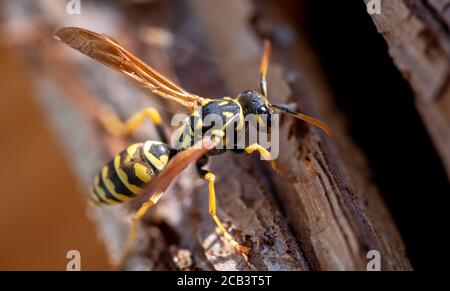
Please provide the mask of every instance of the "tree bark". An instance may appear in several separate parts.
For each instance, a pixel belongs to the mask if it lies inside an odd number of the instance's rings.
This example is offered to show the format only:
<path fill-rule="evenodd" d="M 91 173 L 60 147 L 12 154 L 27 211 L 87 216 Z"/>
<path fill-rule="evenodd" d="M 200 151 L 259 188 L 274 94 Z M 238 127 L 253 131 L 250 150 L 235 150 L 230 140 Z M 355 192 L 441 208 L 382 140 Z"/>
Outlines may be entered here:
<path fill-rule="evenodd" d="M 449 178 L 450 178 L 450 84 L 449 80 L 450 68 L 449 64 L 450 54 L 450 0 L 428 0 L 424 1 L 414 0 L 402 0 L 400 1 L 382 1 L 381 14 L 373 14 L 372 17 L 380 34 L 384 36 L 389 47 L 389 52 L 398 68 L 414 90 L 416 106 L 433 140 Z M 370 1 L 365 0 L 366 4 Z"/>
<path fill-rule="evenodd" d="M 345 118 L 338 113 L 314 62 L 314 55 L 297 37 L 285 49 L 275 49 L 268 79 L 270 100 L 274 102 L 296 102 L 303 112 L 320 118 L 332 125 L 334 133 L 329 138 L 314 128 L 285 116 L 280 124 L 280 163 L 298 178 L 294 183 L 275 173 L 256 156 L 250 157 L 227 154 L 213 158 L 211 168 L 217 176 L 218 215 L 232 230 L 232 235 L 252 249 L 247 258 L 238 254 L 218 235 L 208 213 L 206 184 L 197 180 L 194 169 L 188 169 L 149 213 L 140 225 L 138 242 L 127 264 L 126 269 L 174 270 L 366 270 L 368 250 L 378 250 L 381 254 L 382 270 L 407 270 L 411 268 L 400 237 L 376 187 L 371 180 L 365 158 L 345 132 Z M 258 68 L 261 52 L 260 29 L 251 22 L 259 2 L 191 0 L 162 2 L 153 1 L 143 4 L 119 4 L 87 2 L 80 20 L 83 27 L 111 35 L 125 47 L 174 80 L 179 76 L 183 87 L 200 95 L 210 97 L 235 96 L 243 90 L 257 88 Z M 36 32 L 41 44 L 26 52 L 36 74 L 36 88 L 40 102 L 67 153 L 67 157 L 87 194 L 93 178 L 102 165 L 116 153 L 135 140 L 155 139 L 155 132 L 150 126 L 131 139 L 118 139 L 109 135 L 99 126 L 98 110 L 106 106 L 112 107 L 125 119 L 144 106 L 154 106 L 161 109 L 168 124 L 174 111 L 183 110 L 154 96 L 145 97 L 122 77 L 50 39 L 54 28 L 68 25 L 67 18 L 53 1 L 41 1 L 35 7 L 44 17 L 42 28 Z M 128 232 L 129 218 L 124 206 L 88 207 L 89 214 L 97 223 L 99 232 L 113 259 L 119 258 Z M 274 11 L 258 15 L 266 23 L 278 21 L 281 16 Z M 176 58 L 171 54 L 179 49 L 183 51 L 182 57 Z"/>

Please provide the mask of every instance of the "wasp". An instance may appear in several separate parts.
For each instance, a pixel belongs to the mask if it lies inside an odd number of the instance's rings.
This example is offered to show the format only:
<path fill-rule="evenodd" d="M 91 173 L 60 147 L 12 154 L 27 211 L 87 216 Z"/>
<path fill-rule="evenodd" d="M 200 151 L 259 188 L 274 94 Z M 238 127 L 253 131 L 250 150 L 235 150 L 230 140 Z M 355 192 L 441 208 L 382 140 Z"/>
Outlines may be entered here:
<path fill-rule="evenodd" d="M 160 115 L 155 108 L 145 108 L 125 121 L 106 113 L 100 118 L 108 131 L 119 136 L 131 135 L 147 118 L 155 125 L 159 136 L 159 141 L 150 140 L 130 145 L 118 154 L 108 163 L 101 168 L 100 173 L 96 176 L 90 197 L 93 202 L 100 205 L 110 205 L 124 202 L 144 193 L 150 196 L 133 215 L 129 233 L 122 261 L 126 258 L 133 246 L 137 231 L 139 221 L 151 207 L 157 203 L 168 186 L 186 166 L 194 162 L 199 176 L 208 182 L 209 198 L 209 213 L 224 237 L 240 253 L 249 253 L 249 248 L 241 245 L 230 235 L 216 214 L 215 174 L 205 168 L 210 156 L 221 154 L 227 151 L 249 154 L 257 152 L 266 160 L 270 160 L 276 171 L 281 169 L 272 158 L 269 151 L 258 143 L 251 144 L 242 149 L 231 146 L 218 147 L 218 143 L 227 144 L 227 128 L 240 137 L 249 128 L 243 119 L 250 114 L 255 115 L 260 127 L 269 131 L 271 127 L 270 122 L 263 122 L 262 116 L 268 121 L 276 109 L 320 128 L 329 135 L 330 129 L 326 124 L 305 114 L 293 112 L 287 104 L 276 105 L 269 103 L 266 77 L 271 53 L 271 43 L 265 40 L 260 67 L 259 92 L 252 90 L 245 90 L 235 98 L 227 97 L 212 99 L 190 93 L 146 64 L 109 37 L 85 29 L 73 27 L 64 27 L 55 31 L 54 36 L 67 45 L 111 68 L 124 74 L 147 91 L 188 108 L 191 114 L 184 124 L 176 131 L 179 135 L 176 146 L 169 145 L 167 136 L 163 129 Z M 217 130 L 208 131 L 209 127 L 203 123 L 205 119 L 210 113 L 222 117 L 223 127 Z M 208 137 L 201 141 L 205 147 L 201 150 L 194 150 L 192 137 L 199 134 L 202 139 L 207 131 Z"/>

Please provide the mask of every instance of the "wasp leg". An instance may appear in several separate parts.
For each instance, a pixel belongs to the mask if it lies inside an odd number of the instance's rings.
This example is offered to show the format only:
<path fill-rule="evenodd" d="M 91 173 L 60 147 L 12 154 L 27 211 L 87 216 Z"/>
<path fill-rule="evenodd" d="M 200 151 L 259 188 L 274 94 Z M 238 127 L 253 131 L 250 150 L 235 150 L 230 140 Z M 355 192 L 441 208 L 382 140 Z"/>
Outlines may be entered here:
<path fill-rule="evenodd" d="M 258 151 L 262 157 L 266 160 L 272 161 L 273 160 L 271 154 L 265 148 L 260 145 L 256 143 L 252 144 L 245 148 L 245 152 L 246 152 L 249 154 L 253 153 L 254 151 Z"/>
<path fill-rule="evenodd" d="M 151 197 L 144 203 L 142 205 L 132 216 L 131 223 L 128 236 L 122 257 L 117 265 L 116 269 L 121 270 L 126 262 L 130 254 L 137 236 L 138 224 L 141 218 L 147 213 L 148 209 L 157 203 L 163 193 L 157 193 Z"/>
<path fill-rule="evenodd" d="M 159 137 L 162 142 L 167 143 L 168 139 L 166 134 L 161 125 L 161 118 L 157 110 L 151 107 L 147 107 L 135 114 L 126 121 L 125 122 L 119 119 L 119 118 L 115 112 L 109 109 L 103 111 L 100 115 L 100 121 L 107 131 L 114 135 L 119 137 L 133 134 L 137 129 L 148 117 L 156 127 Z"/>
<path fill-rule="evenodd" d="M 215 175 L 209 171 L 202 168 L 208 163 L 208 157 L 204 155 L 197 163 L 197 170 L 201 178 L 208 181 L 209 193 L 209 213 L 219 228 L 222 234 L 227 241 L 229 241 L 238 252 L 248 254 L 249 248 L 242 246 L 237 242 L 233 238 L 228 232 L 222 224 L 218 217 L 216 213 L 216 207 L 215 182 Z"/>
<path fill-rule="evenodd" d="M 296 177 L 293 174 L 288 171 L 275 160 L 274 160 L 269 152 L 265 148 L 260 145 L 256 143 L 253 144 L 245 148 L 245 152 L 249 154 L 253 153 L 254 151 L 258 151 L 260 154 L 264 159 L 269 161 L 272 167 L 276 172 L 285 177 L 290 181 L 296 181 Z"/>

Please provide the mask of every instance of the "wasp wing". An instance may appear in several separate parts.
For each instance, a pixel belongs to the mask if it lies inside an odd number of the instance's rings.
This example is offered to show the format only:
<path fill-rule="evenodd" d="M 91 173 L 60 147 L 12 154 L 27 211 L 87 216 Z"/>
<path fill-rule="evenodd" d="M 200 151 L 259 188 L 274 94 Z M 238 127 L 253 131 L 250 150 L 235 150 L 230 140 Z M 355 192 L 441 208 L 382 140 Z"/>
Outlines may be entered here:
<path fill-rule="evenodd" d="M 84 54 L 115 70 L 124 74 L 143 87 L 153 93 L 167 99 L 178 103 L 186 107 L 193 109 L 200 105 L 205 98 L 190 93 L 185 90 L 146 64 L 109 37 L 85 29 L 73 27 L 63 27 L 55 31 L 54 36 L 62 42 Z"/>
<path fill-rule="evenodd" d="M 190 165 L 194 163 L 203 156 L 207 154 L 211 149 L 217 145 L 217 139 L 214 141 L 207 137 L 205 137 L 193 146 L 176 154 L 169 162 L 165 168 L 160 172 L 146 185 L 142 194 L 129 202 L 130 210 L 136 209 L 151 197 L 161 193 L 165 192 L 172 182 L 178 177 L 180 173 Z"/>

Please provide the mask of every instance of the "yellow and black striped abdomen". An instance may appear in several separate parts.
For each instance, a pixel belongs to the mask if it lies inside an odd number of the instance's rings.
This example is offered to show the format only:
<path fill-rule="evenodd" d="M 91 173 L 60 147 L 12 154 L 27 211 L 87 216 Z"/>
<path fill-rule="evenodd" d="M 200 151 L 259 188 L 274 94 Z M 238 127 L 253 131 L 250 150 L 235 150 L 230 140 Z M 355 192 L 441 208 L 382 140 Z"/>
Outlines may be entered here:
<path fill-rule="evenodd" d="M 154 175 L 165 167 L 168 161 L 172 151 L 168 145 L 164 143 L 156 141 L 147 141 L 144 143 L 137 143 L 129 146 L 124 150 L 115 156 L 110 162 L 103 166 L 100 172 L 95 178 L 94 184 L 90 198 L 95 204 L 114 204 L 124 202 L 142 193 L 143 189 L 147 183 L 149 183 Z"/>

